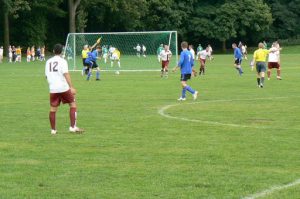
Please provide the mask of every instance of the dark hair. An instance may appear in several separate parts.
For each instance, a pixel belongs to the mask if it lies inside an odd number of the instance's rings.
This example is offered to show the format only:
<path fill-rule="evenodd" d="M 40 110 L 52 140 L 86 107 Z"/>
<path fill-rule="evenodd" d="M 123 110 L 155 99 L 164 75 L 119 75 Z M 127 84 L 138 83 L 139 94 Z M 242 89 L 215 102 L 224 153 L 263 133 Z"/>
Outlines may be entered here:
<path fill-rule="evenodd" d="M 184 40 L 181 44 L 182 49 L 183 48 L 187 48 L 188 47 L 188 43 L 185 41 Z"/>
<path fill-rule="evenodd" d="M 63 47 L 61 44 L 55 44 L 53 50 L 54 54 L 56 55 L 60 55 L 62 53 Z"/>

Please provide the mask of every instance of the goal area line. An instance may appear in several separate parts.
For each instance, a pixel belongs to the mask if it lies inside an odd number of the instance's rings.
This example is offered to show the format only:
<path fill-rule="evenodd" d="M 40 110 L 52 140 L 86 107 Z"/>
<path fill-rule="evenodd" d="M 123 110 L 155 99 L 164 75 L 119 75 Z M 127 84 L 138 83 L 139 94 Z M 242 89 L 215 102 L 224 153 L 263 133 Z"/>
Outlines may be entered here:
<path fill-rule="evenodd" d="M 159 72 L 162 71 L 158 69 L 154 69 L 144 70 L 146 69 L 138 70 L 107 70 L 103 69 L 105 70 L 99 70 L 102 72 L 117 72 L 115 71 L 124 72 Z M 68 71 L 75 72 L 80 72 L 83 70 L 70 70 Z"/>

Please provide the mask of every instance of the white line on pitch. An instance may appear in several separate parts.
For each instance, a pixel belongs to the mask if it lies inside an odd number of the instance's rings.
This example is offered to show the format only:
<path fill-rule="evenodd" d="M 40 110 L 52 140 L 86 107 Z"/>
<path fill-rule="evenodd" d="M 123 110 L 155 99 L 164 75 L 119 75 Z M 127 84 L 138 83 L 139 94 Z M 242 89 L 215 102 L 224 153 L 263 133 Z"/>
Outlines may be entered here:
<path fill-rule="evenodd" d="M 167 105 L 158 110 L 158 113 L 162 116 L 171 119 L 173 119 L 185 121 L 196 122 L 214 125 L 225 126 L 235 127 L 246 128 L 252 128 L 265 129 L 269 129 L 273 127 L 261 126 L 253 126 L 243 125 L 228 123 L 224 123 L 212 121 L 207 121 L 194 119 L 190 119 L 182 117 L 171 116 L 171 115 L 165 113 L 165 111 L 173 107 L 178 106 L 184 104 L 191 104 L 208 103 L 223 102 L 242 101 L 262 100 L 273 99 L 282 99 L 291 98 L 289 97 L 270 97 L 268 98 L 262 98 L 242 99 L 237 99 L 219 100 L 201 101 L 197 102 L 187 103 L 179 103 L 175 104 Z M 291 128 L 279 128 L 288 130 Z"/>
<path fill-rule="evenodd" d="M 277 191 L 283 190 L 294 186 L 300 185 L 300 179 L 297 179 L 296 181 L 289 183 L 285 185 L 279 186 L 273 186 L 268 189 L 264 190 L 263 191 L 246 197 L 242 198 L 243 199 L 255 199 L 269 195 Z"/>

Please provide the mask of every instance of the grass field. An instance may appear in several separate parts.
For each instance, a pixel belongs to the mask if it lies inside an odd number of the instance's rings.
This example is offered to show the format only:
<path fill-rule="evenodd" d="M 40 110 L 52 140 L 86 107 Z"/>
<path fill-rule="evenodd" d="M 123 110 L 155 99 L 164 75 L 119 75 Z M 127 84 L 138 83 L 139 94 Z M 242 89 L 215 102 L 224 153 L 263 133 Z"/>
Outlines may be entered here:
<path fill-rule="evenodd" d="M 282 54 L 282 81 L 277 81 L 273 70 L 273 78 L 265 83 L 265 88 L 257 89 L 255 73 L 250 70 L 248 62 L 244 62 L 245 75 L 239 77 L 233 67 L 233 55 L 216 55 L 214 61 L 207 63 L 207 75 L 193 79 L 188 83 L 201 93 L 197 101 L 193 103 L 191 95 L 185 102 L 177 102 L 180 92 L 179 73 L 171 74 L 168 79 L 161 79 L 158 72 L 123 72 L 119 75 L 109 72 L 102 72 L 102 81 L 98 82 L 94 81 L 95 75 L 89 83 L 77 71 L 70 74 L 77 89 L 78 117 L 78 126 L 86 130 L 85 134 L 75 135 L 68 132 L 69 123 L 67 106 L 60 107 L 57 117 L 58 134 L 51 137 L 48 116 L 49 107 L 48 96 L 48 86 L 44 76 L 44 63 L 0 64 L 1 99 L 0 104 L 0 198 L 10 199 L 37 198 L 98 198 L 126 198 L 130 199 L 151 198 L 211 198 L 224 198 L 229 199 L 242 198 L 253 195 L 253 198 L 272 198 L 289 199 L 300 198 L 300 183 L 277 190 L 273 188 L 291 184 L 300 179 L 300 97 L 299 54 Z M 263 192 L 271 189 L 260 197 L 254 194 Z"/>

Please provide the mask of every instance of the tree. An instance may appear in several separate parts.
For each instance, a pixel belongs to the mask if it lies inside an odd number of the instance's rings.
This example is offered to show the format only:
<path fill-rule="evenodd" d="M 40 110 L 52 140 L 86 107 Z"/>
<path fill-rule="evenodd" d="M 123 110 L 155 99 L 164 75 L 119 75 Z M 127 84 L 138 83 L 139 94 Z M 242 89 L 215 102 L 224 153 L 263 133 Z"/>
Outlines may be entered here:
<path fill-rule="evenodd" d="M 18 18 L 19 17 L 18 12 L 21 10 L 30 10 L 29 3 L 25 0 L 13 0 L 15 1 L 9 0 L 2 0 L 3 5 L 2 9 L 3 16 L 3 20 L 4 40 L 4 55 L 7 55 L 7 53 L 10 41 L 10 30 L 9 21 L 10 17 Z"/>
<path fill-rule="evenodd" d="M 76 32 L 76 15 L 77 9 L 81 1 L 82 0 L 68 0 L 68 4 L 69 18 L 69 32 L 73 33 Z"/>

